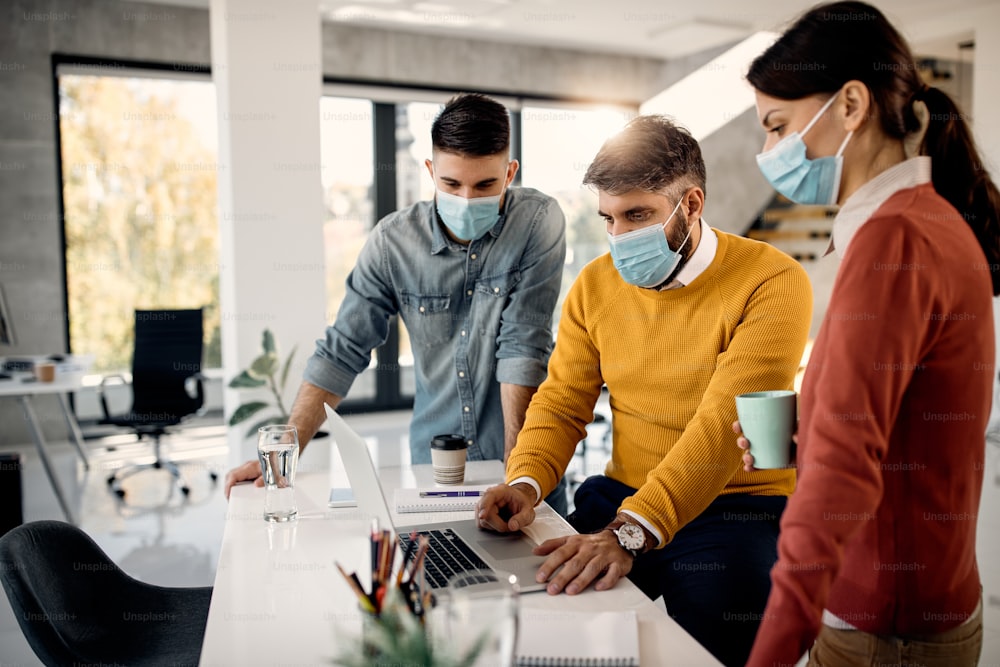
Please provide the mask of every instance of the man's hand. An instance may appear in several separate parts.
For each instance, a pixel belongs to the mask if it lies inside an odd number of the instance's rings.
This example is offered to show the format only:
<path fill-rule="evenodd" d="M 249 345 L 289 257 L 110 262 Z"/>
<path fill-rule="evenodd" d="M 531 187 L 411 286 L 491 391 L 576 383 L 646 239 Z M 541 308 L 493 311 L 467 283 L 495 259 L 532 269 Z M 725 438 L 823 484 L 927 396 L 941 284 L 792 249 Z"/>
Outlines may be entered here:
<path fill-rule="evenodd" d="M 299 442 L 299 455 L 301 456 L 306 446 L 326 419 L 324 403 L 335 409 L 341 401 L 341 397 L 326 391 L 304 380 L 301 384 L 290 414 L 289 423 L 297 427 Z M 226 498 L 229 499 L 231 488 L 236 484 L 248 481 L 254 481 L 257 487 L 263 487 L 264 483 L 260 464 L 256 458 L 228 472 L 226 476 L 224 490 Z"/>
<path fill-rule="evenodd" d="M 535 578 L 539 584 L 548 581 L 547 592 L 552 595 L 565 591 L 569 595 L 578 594 L 593 582 L 595 590 L 607 590 L 615 586 L 618 580 L 629 573 L 633 565 L 633 557 L 619 545 L 617 536 L 610 530 L 603 530 L 598 533 L 563 537 L 547 540 L 533 550 L 535 554 L 549 556 L 539 568 Z"/>
<path fill-rule="evenodd" d="M 247 481 L 255 481 L 255 485 L 262 488 L 264 484 L 260 463 L 258 459 L 253 459 L 230 471 L 226 474 L 224 491 L 226 498 L 229 498 L 231 489 L 235 484 Z"/>
<path fill-rule="evenodd" d="M 520 483 L 513 486 L 502 484 L 489 488 L 482 496 L 477 506 L 478 527 L 498 532 L 515 532 L 532 523 L 535 518 L 534 505 L 537 500 L 535 490 L 528 484 Z"/>

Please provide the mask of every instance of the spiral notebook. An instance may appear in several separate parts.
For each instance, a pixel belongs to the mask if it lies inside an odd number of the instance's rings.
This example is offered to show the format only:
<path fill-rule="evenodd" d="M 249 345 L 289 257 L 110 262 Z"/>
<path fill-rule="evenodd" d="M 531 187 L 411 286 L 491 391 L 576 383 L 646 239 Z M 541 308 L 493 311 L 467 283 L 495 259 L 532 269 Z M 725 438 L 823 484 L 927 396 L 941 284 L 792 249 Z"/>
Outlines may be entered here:
<path fill-rule="evenodd" d="M 464 485 L 447 488 L 396 488 L 394 498 L 395 510 L 399 513 L 406 513 L 458 511 L 471 511 L 475 508 L 481 494 L 492 485 Z M 472 494 L 459 497 L 450 496 L 432 497 L 420 495 L 424 493 L 465 493 Z"/>
<path fill-rule="evenodd" d="M 520 616 L 516 665 L 522 667 L 639 667 L 638 619 L 635 610 L 606 611 L 596 612 L 531 609 L 522 609 Z"/>

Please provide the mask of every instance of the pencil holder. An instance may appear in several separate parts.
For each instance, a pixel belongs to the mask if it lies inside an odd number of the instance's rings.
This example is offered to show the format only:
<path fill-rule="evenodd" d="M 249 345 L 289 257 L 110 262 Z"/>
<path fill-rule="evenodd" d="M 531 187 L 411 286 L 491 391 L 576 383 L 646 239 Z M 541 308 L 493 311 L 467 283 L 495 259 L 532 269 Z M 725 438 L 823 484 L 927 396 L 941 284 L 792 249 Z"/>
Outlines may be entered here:
<path fill-rule="evenodd" d="M 346 644 L 334 664 L 343 667 L 406 665 L 415 667 L 447 665 L 435 653 L 422 619 L 413 613 L 402 597 L 398 588 L 393 587 L 387 592 L 380 614 L 372 613 L 360 606 L 361 624 L 360 636 L 355 645 Z"/>

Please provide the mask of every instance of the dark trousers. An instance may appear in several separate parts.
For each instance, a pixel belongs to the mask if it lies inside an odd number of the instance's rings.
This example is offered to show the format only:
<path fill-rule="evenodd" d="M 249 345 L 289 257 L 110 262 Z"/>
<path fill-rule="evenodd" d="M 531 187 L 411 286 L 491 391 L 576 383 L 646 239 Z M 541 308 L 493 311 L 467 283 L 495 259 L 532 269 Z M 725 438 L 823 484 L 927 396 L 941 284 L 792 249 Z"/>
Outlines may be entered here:
<path fill-rule="evenodd" d="M 565 475 L 560 480 L 555 489 L 544 499 L 547 504 L 562 517 L 566 517 L 568 510 L 568 487 Z"/>
<path fill-rule="evenodd" d="M 636 559 L 629 578 L 653 600 L 662 595 L 669 615 L 725 665 L 744 665 L 749 655 L 770 591 L 770 571 L 777 559 L 776 547 L 779 530 L 779 521 L 787 500 L 785 496 L 757 496 L 738 494 L 717 497 L 701 514 L 681 529 L 664 548 L 648 552 Z M 602 475 L 587 478 L 575 494 L 575 510 L 567 520 L 581 533 L 597 532 L 613 520 L 623 500 L 635 493 L 634 489 Z"/>

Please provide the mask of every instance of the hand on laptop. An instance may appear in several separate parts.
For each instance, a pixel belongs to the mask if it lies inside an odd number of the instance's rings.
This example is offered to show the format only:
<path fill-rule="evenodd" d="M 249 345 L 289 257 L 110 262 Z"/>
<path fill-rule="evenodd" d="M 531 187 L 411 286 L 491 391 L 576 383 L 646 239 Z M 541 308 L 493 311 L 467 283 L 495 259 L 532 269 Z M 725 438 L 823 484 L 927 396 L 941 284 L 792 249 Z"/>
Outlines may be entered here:
<path fill-rule="evenodd" d="M 629 573 L 633 564 L 633 557 L 621 547 L 615 534 L 608 529 L 596 533 L 567 536 L 547 540 L 533 550 L 536 555 L 548 556 L 539 568 L 535 580 L 540 583 L 548 581 L 547 592 L 553 595 L 562 592 L 572 595 L 580 593 L 593 583 L 596 591 L 607 590 L 615 586 L 618 580 Z"/>
<path fill-rule="evenodd" d="M 535 518 L 534 506 L 537 494 L 529 484 L 520 483 L 513 486 L 502 484 L 489 488 L 482 496 L 477 506 L 477 515 L 479 527 L 497 532 L 512 532 L 517 531 L 532 523 Z"/>
<path fill-rule="evenodd" d="M 227 500 L 230 494 L 231 488 L 236 484 L 247 481 L 255 481 L 255 485 L 263 488 L 264 482 L 261 469 L 260 461 L 255 458 L 228 472 L 226 476 L 224 490 Z"/>

